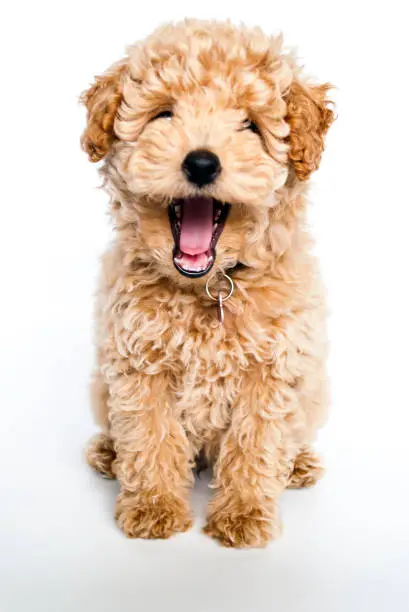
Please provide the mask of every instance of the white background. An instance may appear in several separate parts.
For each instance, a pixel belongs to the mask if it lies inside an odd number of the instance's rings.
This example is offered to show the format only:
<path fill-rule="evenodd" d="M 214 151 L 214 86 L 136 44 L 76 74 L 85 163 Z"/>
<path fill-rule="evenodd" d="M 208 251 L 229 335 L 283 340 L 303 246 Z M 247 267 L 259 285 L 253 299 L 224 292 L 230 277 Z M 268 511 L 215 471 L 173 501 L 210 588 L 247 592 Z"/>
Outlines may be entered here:
<path fill-rule="evenodd" d="M 171 2 L 73 1 L 13 3 L 3 10 L 1 38 L 1 137 L 0 310 L 1 433 L 0 452 L 0 609 L 4 612 L 115 612 L 124 610 L 231 611 L 325 612 L 407 610 L 409 593 L 408 458 L 408 220 L 408 51 L 404 3 L 306 1 L 248 2 L 209 0 L 202 4 L 178 0 Z M 329 133 L 327 150 L 312 190 L 311 222 L 329 293 L 332 397 L 331 418 L 317 440 L 329 472 L 316 489 L 283 494 L 284 537 L 264 550 L 226 551 L 200 533 L 208 492 L 206 479 L 201 479 L 192 496 L 197 520 L 192 531 L 167 541 L 127 541 L 112 520 L 117 485 L 98 478 L 83 462 L 83 446 L 94 429 L 89 409 L 87 384 L 92 361 L 92 299 L 100 255 L 112 234 L 106 217 L 107 197 L 100 189 L 96 169 L 79 149 L 79 136 L 84 124 L 84 111 L 76 104 L 79 93 L 112 62 L 121 57 L 125 45 L 148 34 L 158 23 L 187 16 L 226 18 L 261 25 L 269 32 L 284 31 L 287 44 L 297 45 L 310 73 L 335 84 L 339 118 Z"/>

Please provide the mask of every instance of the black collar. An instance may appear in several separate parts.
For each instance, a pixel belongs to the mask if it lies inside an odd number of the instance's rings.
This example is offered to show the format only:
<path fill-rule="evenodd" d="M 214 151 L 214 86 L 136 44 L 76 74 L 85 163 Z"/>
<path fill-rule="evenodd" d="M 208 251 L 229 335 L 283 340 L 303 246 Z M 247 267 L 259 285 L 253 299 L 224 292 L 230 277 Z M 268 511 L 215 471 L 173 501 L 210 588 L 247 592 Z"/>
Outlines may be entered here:
<path fill-rule="evenodd" d="M 238 271 L 242 270 L 247 268 L 249 266 L 247 266 L 241 262 L 237 262 L 234 267 L 228 268 L 226 269 L 226 273 L 229 275 L 231 275 Z"/>

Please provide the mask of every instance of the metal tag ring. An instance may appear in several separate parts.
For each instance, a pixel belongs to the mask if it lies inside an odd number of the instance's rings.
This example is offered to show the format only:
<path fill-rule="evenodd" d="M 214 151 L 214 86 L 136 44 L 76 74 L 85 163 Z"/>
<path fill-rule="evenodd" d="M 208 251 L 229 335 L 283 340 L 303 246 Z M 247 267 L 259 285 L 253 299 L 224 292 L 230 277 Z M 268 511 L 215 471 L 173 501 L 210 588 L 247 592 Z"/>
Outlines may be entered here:
<path fill-rule="evenodd" d="M 234 283 L 232 279 L 227 275 L 223 273 L 222 275 L 228 282 L 230 286 L 230 290 L 226 296 L 221 298 L 221 302 L 223 302 L 227 300 L 232 296 L 234 289 Z M 209 284 L 213 277 L 211 277 L 207 280 L 205 288 L 207 296 L 213 301 L 219 301 L 219 297 L 220 291 L 218 293 L 218 297 L 214 297 L 211 293 L 209 288 Z"/>

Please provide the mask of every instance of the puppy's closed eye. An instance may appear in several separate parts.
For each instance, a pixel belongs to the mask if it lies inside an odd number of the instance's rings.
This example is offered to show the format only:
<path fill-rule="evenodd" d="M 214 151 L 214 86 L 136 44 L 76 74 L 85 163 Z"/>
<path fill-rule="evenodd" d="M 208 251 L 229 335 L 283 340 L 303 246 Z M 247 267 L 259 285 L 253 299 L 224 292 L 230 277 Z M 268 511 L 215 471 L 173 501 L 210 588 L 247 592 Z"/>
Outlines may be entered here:
<path fill-rule="evenodd" d="M 156 115 L 152 117 L 151 121 L 152 121 L 163 118 L 170 119 L 173 117 L 173 113 L 171 110 L 167 109 L 160 112 Z"/>
<path fill-rule="evenodd" d="M 243 121 L 242 125 L 241 130 L 250 130 L 256 134 L 260 135 L 260 131 L 256 123 L 249 119 L 247 119 Z"/>

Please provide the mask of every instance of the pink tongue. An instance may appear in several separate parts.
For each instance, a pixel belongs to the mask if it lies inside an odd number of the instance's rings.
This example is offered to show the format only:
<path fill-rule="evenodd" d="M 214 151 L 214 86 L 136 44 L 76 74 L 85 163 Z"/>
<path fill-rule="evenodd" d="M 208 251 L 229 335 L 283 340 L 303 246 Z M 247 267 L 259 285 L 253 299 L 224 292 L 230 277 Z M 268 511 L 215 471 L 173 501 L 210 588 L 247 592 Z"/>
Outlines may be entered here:
<path fill-rule="evenodd" d="M 180 239 L 180 250 L 185 253 L 191 255 L 196 255 L 204 252 L 209 249 L 213 231 L 213 202 L 212 198 L 198 197 L 196 198 L 188 198 L 184 200 Z"/>

